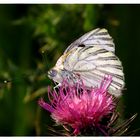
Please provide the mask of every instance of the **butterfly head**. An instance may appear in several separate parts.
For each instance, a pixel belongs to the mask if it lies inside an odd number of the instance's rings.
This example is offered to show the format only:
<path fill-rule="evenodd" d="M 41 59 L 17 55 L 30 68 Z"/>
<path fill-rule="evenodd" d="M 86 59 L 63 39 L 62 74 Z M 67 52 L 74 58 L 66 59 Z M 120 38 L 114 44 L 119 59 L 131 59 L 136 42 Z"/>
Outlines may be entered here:
<path fill-rule="evenodd" d="M 63 66 L 64 62 L 65 59 L 63 58 L 65 58 L 63 54 L 58 60 L 56 63 L 56 65 L 48 71 L 48 77 L 54 81 L 59 83 L 63 80 L 62 77 L 62 72 L 64 68 L 64 64 Z"/>
<path fill-rule="evenodd" d="M 51 79 L 52 78 L 56 77 L 58 72 L 56 71 L 58 70 L 52 69 L 49 71 L 48 70 L 48 75 Z"/>
<path fill-rule="evenodd" d="M 62 81 L 61 70 L 56 68 L 57 67 L 54 67 L 48 71 L 48 77 L 54 81 L 59 83 L 60 82 Z"/>

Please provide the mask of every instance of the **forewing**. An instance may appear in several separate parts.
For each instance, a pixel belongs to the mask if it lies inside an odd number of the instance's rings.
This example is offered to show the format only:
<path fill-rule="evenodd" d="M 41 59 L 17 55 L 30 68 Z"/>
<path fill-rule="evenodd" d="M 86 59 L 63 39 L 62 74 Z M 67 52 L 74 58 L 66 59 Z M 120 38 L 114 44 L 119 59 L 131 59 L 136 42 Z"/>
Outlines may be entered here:
<path fill-rule="evenodd" d="M 120 89 L 121 91 L 124 86 L 124 80 L 123 69 L 121 63 L 114 53 L 108 51 L 99 46 L 95 45 L 96 46 L 90 46 L 74 48 L 72 49 L 70 54 L 66 57 L 64 64 L 64 68 L 67 70 L 71 71 L 72 73 L 80 75 L 81 79 L 82 79 L 86 86 L 90 87 L 93 86 L 97 86 L 99 87 L 101 82 L 105 75 L 111 75 L 113 79 L 113 80 L 110 87 L 110 91 L 118 90 L 119 91 Z M 114 94 L 120 94 L 116 92 L 114 92 L 111 93 Z"/>
<path fill-rule="evenodd" d="M 106 29 L 102 29 L 98 28 L 96 29 L 91 31 L 85 34 L 74 42 L 68 46 L 69 47 L 65 50 L 64 54 L 70 51 L 71 49 L 80 47 L 81 46 L 95 46 L 97 45 L 104 49 L 105 49 L 114 53 L 115 51 L 115 45 L 114 45 L 112 37 L 111 37 Z"/>

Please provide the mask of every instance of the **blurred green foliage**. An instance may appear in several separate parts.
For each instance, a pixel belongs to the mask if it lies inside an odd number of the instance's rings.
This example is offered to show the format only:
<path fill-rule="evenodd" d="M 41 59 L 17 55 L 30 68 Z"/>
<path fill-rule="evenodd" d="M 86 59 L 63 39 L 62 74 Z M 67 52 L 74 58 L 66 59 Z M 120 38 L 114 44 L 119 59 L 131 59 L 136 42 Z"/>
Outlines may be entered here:
<path fill-rule="evenodd" d="M 41 109 L 37 104 L 37 100 L 42 96 L 47 100 L 47 86 L 54 83 L 46 76 L 47 72 L 55 63 L 69 44 L 86 32 L 97 27 L 103 27 L 108 29 L 116 45 L 116 55 L 122 60 L 126 81 L 126 86 L 127 90 L 124 91 L 124 96 L 120 99 L 123 101 L 122 112 L 126 119 L 135 113 L 140 113 L 139 103 L 140 97 L 139 89 L 140 69 L 139 57 L 140 55 L 139 39 L 140 27 L 140 5 L 105 5 L 101 4 L 75 5 L 62 4 L 58 5 L 49 5 L 45 4 L 31 5 L 16 5 L 0 5 L 0 112 L 0 136 L 20 136 L 49 135 L 47 129 L 47 125 L 51 126 L 53 123 L 50 118 L 49 113 Z M 132 127 L 133 130 L 139 128 L 140 120 L 139 114 Z M 3 80 L 8 80 L 8 83 L 4 83 Z"/>

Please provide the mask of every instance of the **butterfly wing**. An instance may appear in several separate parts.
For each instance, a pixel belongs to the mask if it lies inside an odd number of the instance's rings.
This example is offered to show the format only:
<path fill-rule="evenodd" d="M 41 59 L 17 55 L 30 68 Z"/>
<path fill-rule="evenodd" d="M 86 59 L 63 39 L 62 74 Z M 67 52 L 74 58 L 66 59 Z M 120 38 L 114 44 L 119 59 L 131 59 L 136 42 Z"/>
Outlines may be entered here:
<path fill-rule="evenodd" d="M 112 94 L 116 94 L 116 96 L 119 96 L 121 92 L 118 92 L 125 86 L 124 85 L 124 80 L 123 69 L 121 63 L 118 58 L 117 58 L 113 52 L 107 50 L 102 47 L 97 45 L 93 46 L 89 46 L 87 45 L 84 47 L 80 47 L 71 49 L 71 53 L 66 57 L 64 64 L 64 68 L 67 70 L 72 72 L 73 74 L 80 75 L 80 77 L 83 81 L 84 83 L 87 87 L 96 86 L 100 87 L 101 82 L 105 75 L 111 75 L 112 77 L 112 82 L 109 89 Z M 119 91 L 117 92 L 113 92 L 115 91 Z"/>
<path fill-rule="evenodd" d="M 87 87 L 96 86 L 100 86 L 102 80 L 106 74 L 112 76 L 112 80 L 113 80 L 109 88 L 110 92 L 116 96 L 119 96 L 121 92 L 120 92 L 124 86 L 124 78 L 123 69 L 121 63 L 114 53 L 115 51 L 115 46 L 112 38 L 108 33 L 106 29 L 101 29 L 97 28 L 97 29 L 91 31 L 85 34 L 74 42 L 65 50 L 64 54 L 60 57 L 55 66 L 55 68 L 59 69 L 63 69 L 63 72 L 69 72 L 73 75 L 80 75 L 80 76 L 84 83 Z M 64 77 L 62 73 L 61 72 L 61 77 Z"/>
<path fill-rule="evenodd" d="M 114 45 L 112 37 L 109 35 L 107 30 L 106 29 L 102 29 L 98 28 L 96 29 L 91 31 L 85 34 L 81 37 L 68 46 L 69 47 L 65 50 L 64 54 L 70 51 L 70 50 L 74 48 L 78 48 L 80 46 L 93 46 L 98 45 L 105 49 L 114 53 L 115 51 L 115 45 Z"/>

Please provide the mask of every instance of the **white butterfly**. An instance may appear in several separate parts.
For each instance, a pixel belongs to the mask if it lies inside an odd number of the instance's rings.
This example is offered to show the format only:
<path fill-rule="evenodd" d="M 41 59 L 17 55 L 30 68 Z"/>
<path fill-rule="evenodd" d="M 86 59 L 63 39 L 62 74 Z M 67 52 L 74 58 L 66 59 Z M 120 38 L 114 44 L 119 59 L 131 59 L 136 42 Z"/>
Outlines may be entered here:
<path fill-rule="evenodd" d="M 83 80 L 83 82 L 87 87 L 96 86 L 100 86 L 101 82 L 105 75 L 111 75 L 112 77 L 112 82 L 109 88 L 109 93 L 110 93 L 117 97 L 121 95 L 121 92 L 124 86 L 124 77 L 122 64 L 118 58 L 114 53 L 115 53 L 115 45 L 114 45 L 112 37 L 109 35 L 107 30 L 98 28 L 96 29 L 91 31 L 85 34 L 74 42 L 68 46 L 68 47 L 63 54 L 58 60 L 55 66 L 48 72 L 48 76 L 56 82 L 61 83 L 63 79 L 67 78 L 70 82 L 74 82 L 78 80 L 79 78 Z"/>

